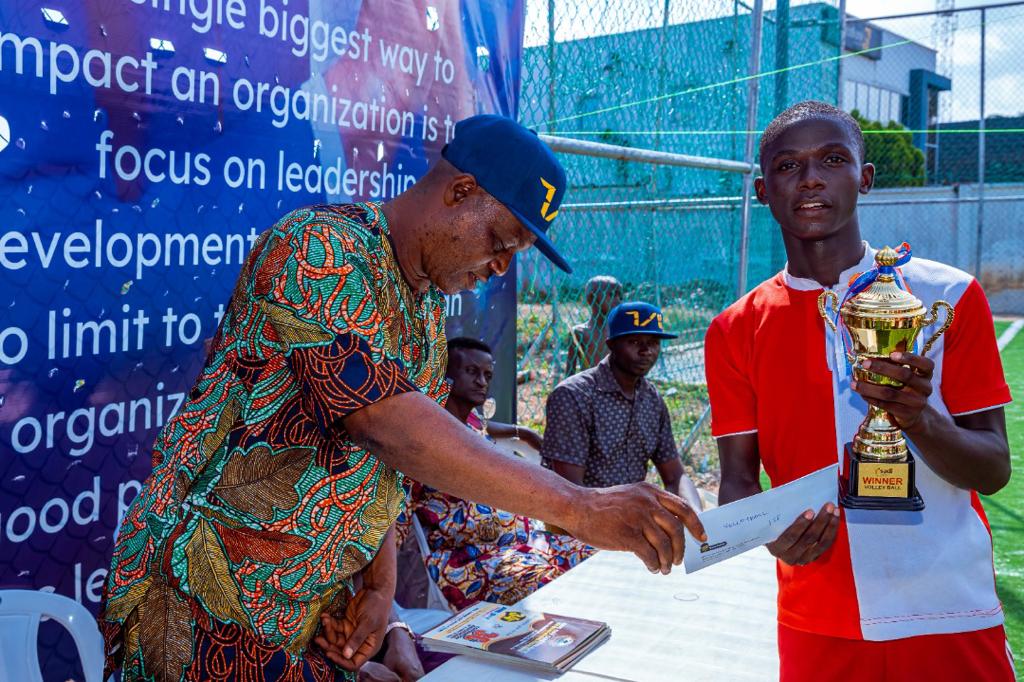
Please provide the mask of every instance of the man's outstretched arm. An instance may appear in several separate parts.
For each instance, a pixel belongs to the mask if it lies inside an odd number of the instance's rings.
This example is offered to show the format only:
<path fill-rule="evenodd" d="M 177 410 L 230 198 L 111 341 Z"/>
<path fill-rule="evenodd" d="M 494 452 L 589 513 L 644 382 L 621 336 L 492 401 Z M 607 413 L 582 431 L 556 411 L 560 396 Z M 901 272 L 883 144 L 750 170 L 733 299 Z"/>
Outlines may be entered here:
<path fill-rule="evenodd" d="M 583 541 L 598 548 L 635 552 L 653 572 L 669 573 L 673 564 L 681 564 L 684 546 L 684 525 L 697 538 L 703 539 L 704 531 L 694 511 L 677 497 L 646 484 L 597 489 L 582 488 L 545 469 L 506 456 L 460 424 L 432 400 L 417 391 L 395 395 L 365 407 L 344 418 L 343 425 L 353 439 L 389 465 L 419 481 L 450 494 L 556 524 Z"/>

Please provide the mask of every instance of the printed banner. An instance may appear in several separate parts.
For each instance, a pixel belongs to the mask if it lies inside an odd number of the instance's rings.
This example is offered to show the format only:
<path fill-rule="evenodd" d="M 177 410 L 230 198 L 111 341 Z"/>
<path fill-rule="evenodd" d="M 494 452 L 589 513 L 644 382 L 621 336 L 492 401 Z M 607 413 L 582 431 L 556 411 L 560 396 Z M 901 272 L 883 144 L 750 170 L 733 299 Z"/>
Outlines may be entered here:
<path fill-rule="evenodd" d="M 523 27 L 523 0 L 363 0 L 4 0 L 0 13 L 0 587 L 51 590 L 97 609 L 118 522 L 151 468 L 150 448 L 158 430 L 177 409 L 201 367 L 204 341 L 213 335 L 241 264 L 256 237 L 286 211 L 306 204 L 390 199 L 416 182 L 452 135 L 455 121 L 475 113 L 517 114 Z M 515 380 L 515 287 L 512 273 L 474 291 L 448 298 L 449 333 L 478 336 L 496 348 L 498 417 L 512 418 Z M 41 656 L 47 680 L 72 676 L 70 641 L 44 628 Z"/>

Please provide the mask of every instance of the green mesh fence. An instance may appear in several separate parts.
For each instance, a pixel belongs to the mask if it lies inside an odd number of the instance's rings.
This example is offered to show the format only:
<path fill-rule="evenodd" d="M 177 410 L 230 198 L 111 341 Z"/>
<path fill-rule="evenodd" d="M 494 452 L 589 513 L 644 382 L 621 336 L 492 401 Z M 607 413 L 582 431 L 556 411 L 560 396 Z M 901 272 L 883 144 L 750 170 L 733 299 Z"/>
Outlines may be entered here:
<path fill-rule="evenodd" d="M 651 374 L 669 405 L 676 436 L 691 474 L 713 478 L 718 464 L 709 434 L 702 340 L 710 319 L 735 298 L 739 263 L 743 179 L 742 174 L 599 158 L 582 154 L 559 154 L 569 177 L 569 193 L 552 228 L 553 239 L 573 264 L 576 272 L 565 276 L 534 252 L 519 259 L 518 362 L 518 419 L 543 430 L 545 398 L 570 371 L 584 369 L 603 355 L 603 315 L 618 298 L 651 301 L 663 307 L 665 327 L 679 333 L 679 339 L 664 343 L 661 359 Z M 521 122 L 543 133 L 626 147 L 742 161 L 747 123 L 749 66 L 753 29 L 750 6 L 721 0 L 530 0 L 528 8 L 521 105 Z M 835 102 L 837 90 L 838 16 L 834 3 L 768 3 L 764 23 L 758 115 L 760 128 L 790 103 L 811 98 Z M 776 272 L 785 260 L 777 230 L 767 211 L 755 209 L 751 226 L 748 283 L 752 286 Z"/>
<path fill-rule="evenodd" d="M 1024 59 L 1016 47 L 1024 30 L 1024 2 L 984 10 L 979 9 L 849 23 L 847 48 L 856 42 L 879 47 L 871 54 L 843 59 L 842 106 L 858 115 L 866 132 L 867 158 L 876 166 L 876 189 L 861 202 L 861 226 L 868 240 L 895 244 L 906 239 L 913 245 L 915 254 L 953 264 L 978 276 L 996 313 L 1024 314 L 1024 140 Z M 984 168 L 983 186 L 979 187 L 981 164 Z M 984 137 L 984 161 L 978 154 Z M 984 94 L 984 135 L 981 111 Z"/>

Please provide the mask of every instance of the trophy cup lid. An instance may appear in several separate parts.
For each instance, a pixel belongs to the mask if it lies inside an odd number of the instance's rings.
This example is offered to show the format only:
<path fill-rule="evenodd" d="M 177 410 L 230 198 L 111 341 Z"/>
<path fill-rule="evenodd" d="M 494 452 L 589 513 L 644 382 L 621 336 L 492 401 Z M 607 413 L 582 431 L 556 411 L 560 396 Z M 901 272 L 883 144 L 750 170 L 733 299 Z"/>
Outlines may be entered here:
<path fill-rule="evenodd" d="M 923 319 L 926 313 L 922 301 L 897 285 L 895 275 L 895 266 L 899 256 L 896 251 L 887 246 L 876 253 L 875 262 L 880 272 L 876 280 L 863 291 L 856 295 L 844 304 L 841 311 L 845 323 L 849 326 L 862 327 L 883 324 L 887 321 L 907 323 L 914 318 Z"/>

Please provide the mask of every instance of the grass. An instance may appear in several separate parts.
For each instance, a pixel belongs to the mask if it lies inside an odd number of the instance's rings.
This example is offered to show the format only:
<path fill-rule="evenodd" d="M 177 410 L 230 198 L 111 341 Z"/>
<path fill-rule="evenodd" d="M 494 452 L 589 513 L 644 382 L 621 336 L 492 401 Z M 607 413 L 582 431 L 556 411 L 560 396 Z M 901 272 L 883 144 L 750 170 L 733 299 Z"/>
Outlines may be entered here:
<path fill-rule="evenodd" d="M 1024 678 L 1024 334 L 1020 334 L 1003 350 L 1002 357 L 1005 374 L 1015 401 L 1006 407 L 1006 421 L 1014 473 L 1009 484 L 997 494 L 983 499 L 993 536 L 994 545 L 997 589 L 1004 608 L 1007 634 L 1014 653 L 1019 680 Z M 996 335 L 1001 334 L 1009 322 L 996 322 Z"/>

